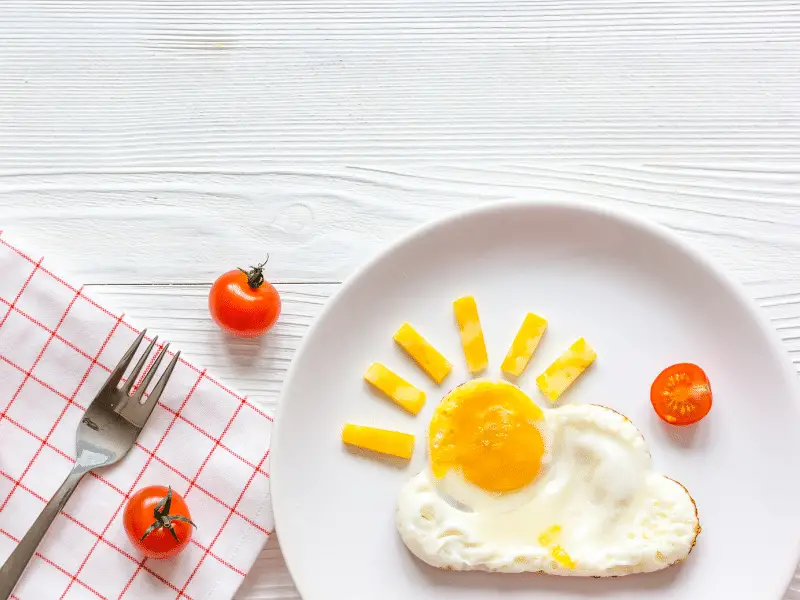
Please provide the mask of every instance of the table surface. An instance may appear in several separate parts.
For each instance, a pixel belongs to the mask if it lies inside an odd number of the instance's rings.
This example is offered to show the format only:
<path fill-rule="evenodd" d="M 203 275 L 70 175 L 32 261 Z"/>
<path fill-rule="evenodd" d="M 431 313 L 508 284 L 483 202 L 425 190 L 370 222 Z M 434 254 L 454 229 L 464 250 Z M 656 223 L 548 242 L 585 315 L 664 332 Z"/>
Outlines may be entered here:
<path fill-rule="evenodd" d="M 57 262 L 98 296 L 174 342 L 190 356 L 271 410 L 296 347 L 329 296 L 363 260 L 416 225 L 463 208 L 505 199 L 579 199 L 644 215 L 680 232 L 738 278 L 767 313 L 800 371 L 800 8 L 794 0 L 363 0 L 190 1 L 168 0 L 5 0 L 0 7 L 0 228 Z M 208 319 L 205 294 L 219 272 L 261 260 L 270 253 L 269 275 L 285 298 L 282 319 L 266 340 L 252 342 L 226 340 Z M 274 538 L 267 546 L 237 597 L 250 600 L 298 599 Z"/>

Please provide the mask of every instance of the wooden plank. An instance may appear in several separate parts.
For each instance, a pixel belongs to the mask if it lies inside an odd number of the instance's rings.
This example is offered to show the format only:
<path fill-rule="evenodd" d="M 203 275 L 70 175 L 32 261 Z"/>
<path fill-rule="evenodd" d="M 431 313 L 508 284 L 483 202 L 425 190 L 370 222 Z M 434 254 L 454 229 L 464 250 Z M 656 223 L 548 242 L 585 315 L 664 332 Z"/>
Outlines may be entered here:
<path fill-rule="evenodd" d="M 766 160 L 796 157 L 800 149 L 797 66 L 800 13 L 794 0 L 672 0 L 633 2 L 628 0 L 449 0 L 375 0 L 359 3 L 324 0 L 299 1 L 131 0 L 86 3 L 80 0 L 7 0 L 0 4 L 0 36 L 4 42 L 0 66 L 0 167 L 17 170 L 204 166 L 385 161 L 397 163 L 425 160 L 660 159 L 692 156 L 701 159 L 741 157 Z"/>
<path fill-rule="evenodd" d="M 526 163 L 503 165 L 422 165 L 377 169 L 369 166 L 304 168 L 271 171 L 157 172 L 0 177 L 0 227 L 22 243 L 56 259 L 69 260 L 65 268 L 87 283 L 210 283 L 222 271 L 262 260 L 267 252 L 271 257 L 267 276 L 278 281 L 340 281 L 372 255 L 419 224 L 473 206 L 510 199 L 577 200 L 632 212 L 655 220 L 683 234 L 742 281 L 800 281 L 800 168 L 765 164 L 696 166 L 629 164 Z"/>
<path fill-rule="evenodd" d="M 257 559 L 252 569 L 245 579 L 236 596 L 236 600 L 301 600 L 291 578 L 280 550 L 279 543 L 277 536 L 272 536 L 266 546 Z"/>

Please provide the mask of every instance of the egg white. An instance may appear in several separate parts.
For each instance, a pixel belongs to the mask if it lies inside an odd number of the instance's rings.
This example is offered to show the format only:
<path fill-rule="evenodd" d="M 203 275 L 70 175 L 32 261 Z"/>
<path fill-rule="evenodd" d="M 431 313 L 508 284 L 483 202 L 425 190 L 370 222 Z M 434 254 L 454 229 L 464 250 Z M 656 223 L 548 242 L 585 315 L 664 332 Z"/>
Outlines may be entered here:
<path fill-rule="evenodd" d="M 396 518 L 398 531 L 406 546 L 422 561 L 442 569 L 511 572 L 540 572 L 569 576 L 613 576 L 660 570 L 688 557 L 700 528 L 694 500 L 680 484 L 652 471 L 651 460 L 644 438 L 629 420 L 612 410 L 598 405 L 569 405 L 545 411 L 546 453 L 542 471 L 534 482 L 513 494 L 496 495 L 487 493 L 452 471 L 437 481 L 429 468 L 407 481 L 400 493 Z M 564 550 L 575 564 L 569 567 L 553 559 L 552 550 L 554 543 Z M 560 530 L 546 546 L 540 543 L 541 535 L 556 525 Z"/>

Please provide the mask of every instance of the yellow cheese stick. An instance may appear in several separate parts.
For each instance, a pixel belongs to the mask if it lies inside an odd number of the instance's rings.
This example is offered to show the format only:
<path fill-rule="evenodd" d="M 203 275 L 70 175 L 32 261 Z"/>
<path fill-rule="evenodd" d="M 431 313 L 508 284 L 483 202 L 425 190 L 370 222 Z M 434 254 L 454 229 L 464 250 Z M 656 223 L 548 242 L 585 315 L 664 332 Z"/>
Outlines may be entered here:
<path fill-rule="evenodd" d="M 533 355 L 547 327 L 547 320 L 532 313 L 528 313 L 525 318 L 500 368 L 507 374 L 518 377 L 525 369 Z"/>
<path fill-rule="evenodd" d="M 394 335 L 394 339 L 417 364 L 439 385 L 452 369 L 451 363 L 431 345 L 408 323 L 404 323 Z"/>
<path fill-rule="evenodd" d="M 596 358 L 596 353 L 583 338 L 580 338 L 563 354 L 552 363 L 536 380 L 538 387 L 545 396 L 554 403 L 562 394 Z"/>
<path fill-rule="evenodd" d="M 476 303 L 474 297 L 468 296 L 457 299 L 453 305 L 460 332 L 461 340 L 468 368 L 471 373 L 475 374 L 484 370 L 488 364 L 488 357 Z"/>
<path fill-rule="evenodd" d="M 365 449 L 406 459 L 410 459 L 413 453 L 414 445 L 414 436 L 410 434 L 388 430 L 350 424 L 345 424 L 342 433 L 342 439 L 344 443 Z"/>
<path fill-rule="evenodd" d="M 426 394 L 381 364 L 376 362 L 371 365 L 364 374 L 364 379 L 409 412 L 416 415 L 424 404 Z"/>

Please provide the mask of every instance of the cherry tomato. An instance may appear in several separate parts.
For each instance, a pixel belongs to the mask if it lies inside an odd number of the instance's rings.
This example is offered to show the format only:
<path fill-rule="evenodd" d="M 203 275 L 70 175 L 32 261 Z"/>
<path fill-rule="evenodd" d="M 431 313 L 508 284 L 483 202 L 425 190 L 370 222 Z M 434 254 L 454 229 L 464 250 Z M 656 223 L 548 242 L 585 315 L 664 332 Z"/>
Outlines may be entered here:
<path fill-rule="evenodd" d="M 222 329 L 234 335 L 244 337 L 255 337 L 264 334 L 273 326 L 281 311 L 281 301 L 277 290 L 263 278 L 263 268 L 267 261 L 246 271 L 242 269 L 228 271 L 219 277 L 212 286 L 209 295 L 209 309 L 214 320 Z"/>
<path fill-rule="evenodd" d="M 667 423 L 674 425 L 689 425 L 697 422 L 708 414 L 712 405 L 712 394 L 709 380 L 704 371 L 696 365 L 688 363 L 672 365 L 660 373 L 651 386 L 651 402 L 658 416 Z"/>
<path fill-rule="evenodd" d="M 168 558 L 180 553 L 190 541 L 194 525 L 184 499 L 166 486 L 149 486 L 139 490 L 130 497 L 125 507 L 123 518 L 123 524 L 130 541 L 141 553 L 150 558 Z"/>

